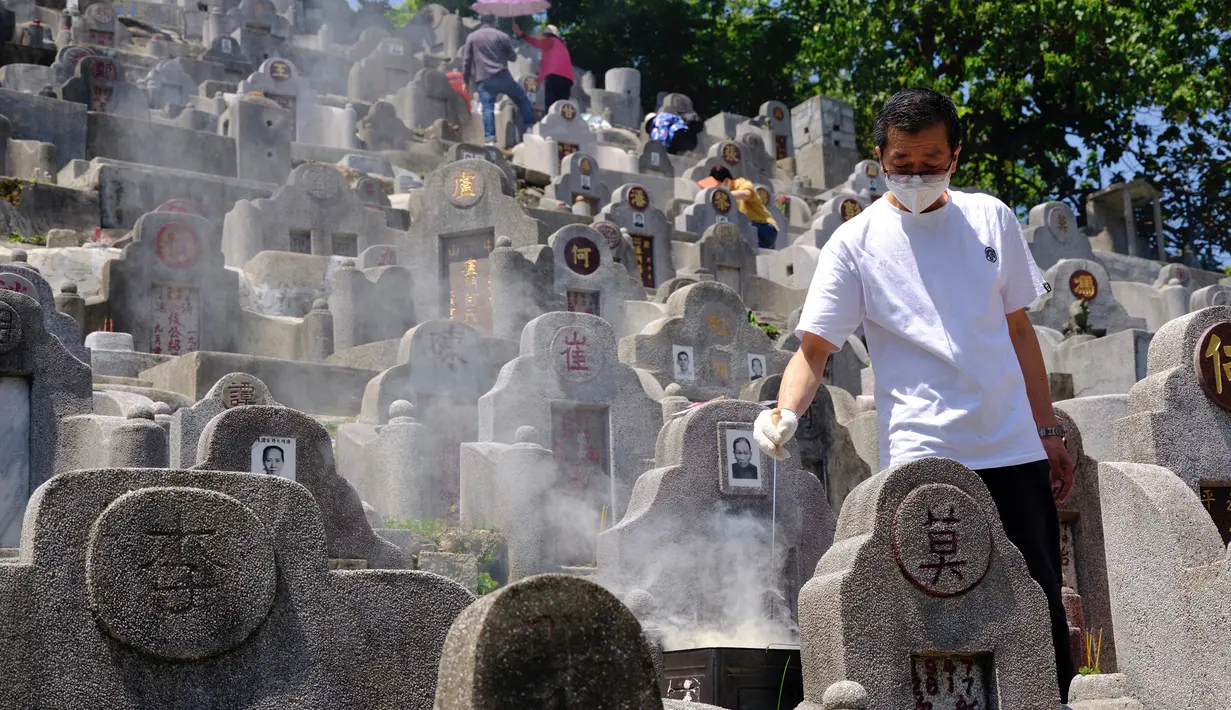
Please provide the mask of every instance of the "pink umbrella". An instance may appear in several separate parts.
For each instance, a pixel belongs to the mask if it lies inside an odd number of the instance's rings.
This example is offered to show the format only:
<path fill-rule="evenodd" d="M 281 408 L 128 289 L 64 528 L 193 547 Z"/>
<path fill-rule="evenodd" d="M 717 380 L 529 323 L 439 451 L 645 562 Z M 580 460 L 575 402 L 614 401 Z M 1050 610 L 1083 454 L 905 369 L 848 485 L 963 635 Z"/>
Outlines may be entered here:
<path fill-rule="evenodd" d="M 508 18 L 532 15 L 546 11 L 550 6 L 549 0 L 478 0 L 472 4 L 471 9 L 481 15 L 491 15 Z"/>

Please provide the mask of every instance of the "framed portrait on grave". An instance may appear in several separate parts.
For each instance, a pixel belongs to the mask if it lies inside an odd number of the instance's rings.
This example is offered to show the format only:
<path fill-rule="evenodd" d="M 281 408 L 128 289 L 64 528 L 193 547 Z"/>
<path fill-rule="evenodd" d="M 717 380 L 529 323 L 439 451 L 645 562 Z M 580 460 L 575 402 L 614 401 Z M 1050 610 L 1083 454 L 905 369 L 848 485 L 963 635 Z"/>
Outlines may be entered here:
<path fill-rule="evenodd" d="M 748 353 L 747 357 L 748 363 L 749 381 L 754 381 L 763 378 L 766 372 L 765 365 L 765 356 L 761 354 Z"/>
<path fill-rule="evenodd" d="M 287 437 L 259 436 L 251 448 L 251 473 L 279 476 L 292 481 L 296 481 L 296 439 Z"/>
<path fill-rule="evenodd" d="M 694 350 L 692 346 L 680 345 L 672 345 L 672 370 L 674 379 L 678 381 L 692 381 L 696 380 L 695 367 Z"/>
<path fill-rule="evenodd" d="M 755 443 L 751 422 L 720 422 L 716 425 L 718 430 L 719 462 L 719 486 L 722 493 L 733 495 L 743 495 L 762 496 L 768 493 L 769 477 L 762 464 L 761 451 Z"/>

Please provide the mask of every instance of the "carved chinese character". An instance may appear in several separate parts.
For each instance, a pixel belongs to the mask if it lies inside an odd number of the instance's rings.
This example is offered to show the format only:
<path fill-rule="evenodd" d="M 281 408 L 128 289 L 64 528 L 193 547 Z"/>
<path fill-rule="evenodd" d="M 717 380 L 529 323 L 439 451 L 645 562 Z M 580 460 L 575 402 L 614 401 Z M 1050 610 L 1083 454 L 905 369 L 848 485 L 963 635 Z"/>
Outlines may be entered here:
<path fill-rule="evenodd" d="M 648 194 L 645 189 L 639 186 L 633 186 L 628 193 L 628 202 L 634 209 L 641 210 L 645 209 L 649 204 Z"/>
<path fill-rule="evenodd" d="M 1198 341 L 1194 355 L 1195 371 L 1198 381 L 1206 395 L 1217 405 L 1227 411 L 1231 411 L 1231 370 L 1231 322 L 1223 322 L 1215 324 L 1206 330 Z"/>
<path fill-rule="evenodd" d="M 921 590 L 930 596 L 947 597 L 962 594 L 980 582 L 990 566 L 991 550 L 991 532 L 987 518 L 979 504 L 958 488 L 945 484 L 927 484 L 914 489 L 900 504 L 896 513 L 893 530 L 895 556 L 904 575 Z"/>
<path fill-rule="evenodd" d="M 586 237 L 575 237 L 566 242 L 564 255 L 566 263 L 571 270 L 582 275 L 587 275 L 595 272 L 600 264 L 600 254 L 597 246 L 594 241 Z"/>
<path fill-rule="evenodd" d="M 250 406 L 258 403 L 254 386 L 250 380 L 242 379 L 236 379 L 227 384 L 224 390 L 223 404 L 225 408 L 229 409 L 239 406 Z"/>
<path fill-rule="evenodd" d="M 855 216 L 862 212 L 862 207 L 858 201 L 851 199 L 846 199 L 840 205 L 840 209 L 841 217 L 843 222 L 848 221 Z"/>
<path fill-rule="evenodd" d="M 730 195 L 724 191 L 717 190 L 712 193 L 712 205 L 714 209 L 720 213 L 725 214 L 730 210 L 731 206 Z"/>
<path fill-rule="evenodd" d="M 708 325 L 713 335 L 732 336 L 728 329 L 728 321 L 720 317 L 715 314 L 711 314 L 708 319 Z"/>
<path fill-rule="evenodd" d="M 468 168 L 463 168 L 456 171 L 452 177 L 449 197 L 454 204 L 460 207 L 466 207 L 478 201 L 482 195 L 484 186 L 482 175 L 475 170 Z"/>
<path fill-rule="evenodd" d="M 731 142 L 723 146 L 721 153 L 722 159 L 729 165 L 738 165 L 741 159 L 741 155 L 739 147 Z"/>
<path fill-rule="evenodd" d="M 565 366 L 567 371 L 589 371 L 586 361 L 586 352 L 583 347 L 587 344 L 587 338 L 574 331 L 565 339 L 566 349 L 560 353 L 565 356 Z"/>
<path fill-rule="evenodd" d="M 1076 297 L 1087 301 L 1096 298 L 1098 291 L 1098 283 L 1091 271 L 1079 270 L 1073 273 L 1070 278 L 1069 285 L 1071 293 Z"/>

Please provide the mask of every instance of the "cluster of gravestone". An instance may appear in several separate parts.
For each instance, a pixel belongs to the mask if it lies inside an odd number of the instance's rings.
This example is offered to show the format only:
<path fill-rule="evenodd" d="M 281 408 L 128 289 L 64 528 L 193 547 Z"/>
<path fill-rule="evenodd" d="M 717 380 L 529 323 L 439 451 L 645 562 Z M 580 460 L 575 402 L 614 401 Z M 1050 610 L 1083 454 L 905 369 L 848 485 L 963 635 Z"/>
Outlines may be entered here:
<path fill-rule="evenodd" d="M 334 0 L 211 0 L 202 4 L 5 1 L 0 21 L 0 216 L 11 236 L 0 252 L 0 648 L 5 708 L 591 708 L 728 707 L 738 692 L 759 693 L 756 707 L 785 707 L 777 678 L 791 670 L 799 708 L 1057 708 L 1047 609 L 978 478 L 956 463 L 931 458 L 880 472 L 874 373 L 860 335 L 841 345 L 783 463 L 760 455 L 750 430 L 799 342 L 794 330 L 821 246 L 885 191 L 878 162 L 857 160 L 852 107 L 820 95 L 794 108 L 768 100 L 752 118 L 722 112 L 706 121 L 695 151 L 672 155 L 643 132 L 645 109 L 695 116 L 690 98 L 673 92 L 644 107 L 636 69 L 608 70 L 602 89 L 579 67 L 571 99 L 543 106 L 536 50 L 520 43 L 509 71 L 537 97 L 534 128 L 522 135 L 515 104 L 498 102 L 496 147 L 447 77 L 476 22 L 430 4 L 398 29 L 371 5 Z M 1049 290 L 1030 307 L 1078 471 L 1076 490 L 1061 512 L 1065 594 L 1076 658 L 1098 669 L 1073 683 L 1075 709 L 1227 708 L 1231 654 L 1221 643 L 1231 498 L 1231 286 L 1218 274 L 1150 258 L 1135 215 L 1157 193 L 1133 182 L 1090 196 L 1084 230 L 1064 203 L 1035 205 L 1023 229 Z M 781 229 L 775 249 L 764 249 L 727 189 L 698 186 L 715 165 L 751 180 Z M 733 691 L 729 674 L 688 651 L 745 649 L 738 666 L 765 665 L 769 647 L 796 649 L 774 668 L 772 689 Z"/>

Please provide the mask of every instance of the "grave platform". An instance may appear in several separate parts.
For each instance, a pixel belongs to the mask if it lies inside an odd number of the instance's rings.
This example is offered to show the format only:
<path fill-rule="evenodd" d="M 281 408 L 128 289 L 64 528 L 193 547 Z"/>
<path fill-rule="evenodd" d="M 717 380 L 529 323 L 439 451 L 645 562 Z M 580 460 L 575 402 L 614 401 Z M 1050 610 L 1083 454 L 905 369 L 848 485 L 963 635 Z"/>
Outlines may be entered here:
<path fill-rule="evenodd" d="M 705 703 L 731 710 L 753 710 L 758 708 L 797 707 L 804 699 L 799 646 L 776 645 L 772 648 L 708 648 L 668 651 L 664 653 L 664 667 L 661 679 L 661 689 L 663 698 Z"/>
<path fill-rule="evenodd" d="M 359 414 L 364 390 L 369 380 L 378 375 L 377 371 L 317 363 L 220 352 L 192 352 L 140 373 L 140 378 L 153 383 L 155 388 L 180 393 L 197 401 L 204 397 L 216 382 L 228 373 L 243 372 L 255 376 L 267 385 L 274 399 L 286 406 L 313 414 L 350 416 Z"/>

